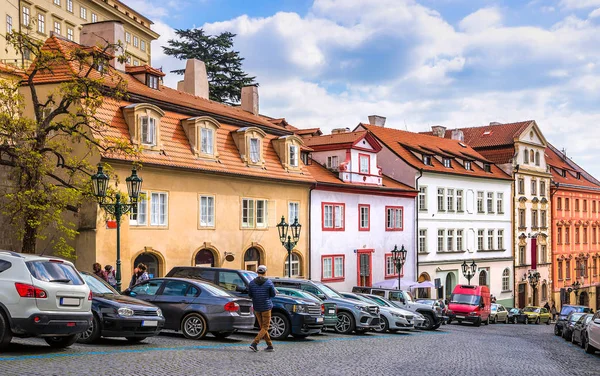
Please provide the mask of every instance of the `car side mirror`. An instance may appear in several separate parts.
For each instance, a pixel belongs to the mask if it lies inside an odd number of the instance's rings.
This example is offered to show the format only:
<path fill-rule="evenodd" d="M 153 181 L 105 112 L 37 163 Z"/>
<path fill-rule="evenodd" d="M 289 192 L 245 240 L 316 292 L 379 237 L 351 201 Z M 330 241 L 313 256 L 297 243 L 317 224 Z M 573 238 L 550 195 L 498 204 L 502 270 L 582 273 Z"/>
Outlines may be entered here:
<path fill-rule="evenodd" d="M 481 302 L 480 305 L 481 308 L 485 308 L 485 303 L 483 302 Z"/>
<path fill-rule="evenodd" d="M 248 292 L 247 288 L 239 286 L 236 286 L 236 287 L 235 291 L 243 294 L 249 293 Z"/>
<path fill-rule="evenodd" d="M 401 297 L 400 296 L 399 300 L 401 303 L 406 304 L 406 302 L 405 298 Z"/>
<path fill-rule="evenodd" d="M 317 294 L 317 297 L 321 299 L 321 300 L 325 300 L 328 298 L 323 294 Z"/>

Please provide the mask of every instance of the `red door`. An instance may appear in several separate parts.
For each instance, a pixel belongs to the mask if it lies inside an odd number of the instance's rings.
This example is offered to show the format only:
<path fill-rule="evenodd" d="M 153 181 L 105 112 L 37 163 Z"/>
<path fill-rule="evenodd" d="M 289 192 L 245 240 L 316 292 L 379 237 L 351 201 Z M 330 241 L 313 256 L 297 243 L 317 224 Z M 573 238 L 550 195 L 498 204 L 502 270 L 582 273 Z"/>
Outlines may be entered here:
<path fill-rule="evenodd" d="M 373 250 L 362 249 L 357 251 L 357 256 L 358 286 L 372 286 L 372 256 Z"/>

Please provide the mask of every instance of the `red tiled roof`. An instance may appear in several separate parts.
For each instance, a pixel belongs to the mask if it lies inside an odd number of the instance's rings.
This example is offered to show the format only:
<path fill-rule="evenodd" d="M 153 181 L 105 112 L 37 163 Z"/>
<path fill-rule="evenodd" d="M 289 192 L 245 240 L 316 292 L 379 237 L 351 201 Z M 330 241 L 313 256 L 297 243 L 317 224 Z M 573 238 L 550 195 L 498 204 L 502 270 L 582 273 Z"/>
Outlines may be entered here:
<path fill-rule="evenodd" d="M 148 65 L 135 66 L 127 65 L 126 68 L 126 73 L 131 74 L 146 73 L 150 73 L 154 75 L 162 77 L 165 76 L 165 73 Z"/>
<path fill-rule="evenodd" d="M 24 71 L 14 66 L 6 64 L 0 62 L 0 73 L 4 73 L 6 74 L 19 76 L 24 78 Z"/>
<path fill-rule="evenodd" d="M 321 136 L 322 134 L 320 128 L 316 128 L 300 129 L 296 128 L 294 131 L 297 135 L 302 136 L 308 135 L 313 136 Z"/>
<path fill-rule="evenodd" d="M 552 145 L 548 145 L 545 152 L 546 156 L 546 163 L 552 167 L 551 170 L 553 181 L 561 184 L 565 184 L 589 188 L 593 188 L 600 189 L 600 183 L 598 182 L 592 177 L 582 168 L 566 157 Z M 562 170 L 566 171 L 565 176 L 562 176 Z M 580 173 L 580 179 L 577 178 L 577 173 Z"/>
<path fill-rule="evenodd" d="M 507 146 L 498 148 L 490 149 L 479 149 L 478 152 L 490 161 L 497 164 L 502 164 L 509 163 L 512 159 L 515 153 L 513 146 Z"/>
<path fill-rule="evenodd" d="M 357 132 L 351 132 L 339 133 L 314 137 L 306 138 L 304 142 L 308 146 L 326 145 L 339 144 L 352 144 L 361 139 L 366 135 L 366 131 L 359 131 Z"/>
<path fill-rule="evenodd" d="M 451 154 L 460 159 L 472 159 L 483 161 L 488 161 L 471 147 L 458 141 L 424 134 L 405 131 L 366 124 L 361 124 L 358 125 L 371 132 L 381 143 L 385 145 L 408 164 L 416 168 L 426 171 L 477 177 L 494 178 L 512 180 L 510 176 L 505 173 L 495 165 L 491 164 L 491 172 L 486 172 L 480 167 L 476 163 L 472 163 L 472 170 L 466 170 L 455 162 L 452 168 L 446 168 L 436 159 L 432 157 L 432 165 L 428 165 L 424 164 L 422 159 L 416 156 L 413 152 L 437 155 L 444 154 Z M 465 158 L 464 155 L 470 156 Z"/>
<path fill-rule="evenodd" d="M 490 147 L 494 147 L 510 145 L 514 144 L 514 139 L 518 137 L 534 120 L 528 120 L 519 122 L 500 124 L 492 124 L 484 126 L 464 128 L 458 128 L 464 133 L 464 142 L 475 149 Z M 444 138 L 451 138 L 452 129 L 446 129 Z M 422 132 L 423 134 L 434 135 L 431 131 L 427 132 Z"/>

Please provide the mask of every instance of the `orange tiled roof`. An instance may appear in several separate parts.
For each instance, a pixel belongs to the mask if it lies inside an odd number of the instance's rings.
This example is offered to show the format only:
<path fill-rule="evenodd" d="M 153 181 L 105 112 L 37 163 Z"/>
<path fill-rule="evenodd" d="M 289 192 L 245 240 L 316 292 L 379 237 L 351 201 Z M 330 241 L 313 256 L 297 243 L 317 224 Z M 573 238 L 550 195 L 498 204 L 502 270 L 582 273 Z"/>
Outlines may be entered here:
<path fill-rule="evenodd" d="M 321 136 L 322 134 L 320 128 L 314 128 L 300 129 L 296 128 L 294 131 L 297 135 L 302 136 Z"/>
<path fill-rule="evenodd" d="M 472 163 L 472 170 L 466 170 L 455 162 L 452 168 L 446 168 L 436 159 L 432 157 L 432 165 L 428 165 L 424 164 L 422 159 L 416 156 L 413 152 L 435 155 L 450 155 L 459 159 L 476 160 L 484 162 L 488 160 L 471 147 L 465 144 L 455 140 L 437 137 L 425 134 L 411 132 L 360 123 L 359 126 L 369 131 L 375 136 L 378 141 L 385 145 L 408 164 L 416 168 L 426 171 L 477 177 L 494 178 L 512 180 L 510 176 L 505 173 L 495 165 L 491 164 L 491 172 L 486 172 L 476 163 Z"/>
<path fill-rule="evenodd" d="M 509 163 L 513 158 L 515 153 L 514 146 L 506 146 L 502 147 L 490 149 L 483 148 L 478 150 L 479 153 L 490 161 L 497 164 L 502 164 Z"/>
<path fill-rule="evenodd" d="M 365 136 L 366 132 L 364 131 L 359 131 L 355 132 L 349 132 L 326 135 L 316 137 L 306 138 L 304 142 L 308 146 L 326 145 L 339 144 L 352 144 L 361 139 Z"/>
<path fill-rule="evenodd" d="M 24 78 L 24 71 L 14 66 L 6 64 L 0 62 L 0 73 L 4 73 L 6 74 L 19 76 Z"/>
<path fill-rule="evenodd" d="M 165 73 L 148 65 L 135 66 L 127 65 L 126 66 L 126 73 L 132 74 L 145 73 L 150 73 L 154 75 L 162 77 L 165 76 Z"/>
<path fill-rule="evenodd" d="M 510 145 L 514 144 L 514 139 L 520 135 L 534 120 L 528 120 L 519 122 L 499 124 L 492 124 L 484 126 L 464 128 L 458 128 L 464 133 L 464 142 L 466 143 L 475 149 Z M 447 129 L 444 138 L 451 138 L 452 129 Z M 431 131 L 427 132 L 421 132 L 424 134 L 432 135 Z"/>
<path fill-rule="evenodd" d="M 552 177 L 553 181 L 562 184 L 578 186 L 588 188 L 593 188 L 600 189 L 600 183 L 590 175 L 582 168 L 566 157 L 557 149 L 554 146 L 550 145 L 546 148 L 545 155 L 546 153 L 546 163 L 551 166 Z M 565 176 L 562 176 L 563 169 L 566 173 Z M 580 173 L 580 179 L 577 178 L 577 173 Z"/>

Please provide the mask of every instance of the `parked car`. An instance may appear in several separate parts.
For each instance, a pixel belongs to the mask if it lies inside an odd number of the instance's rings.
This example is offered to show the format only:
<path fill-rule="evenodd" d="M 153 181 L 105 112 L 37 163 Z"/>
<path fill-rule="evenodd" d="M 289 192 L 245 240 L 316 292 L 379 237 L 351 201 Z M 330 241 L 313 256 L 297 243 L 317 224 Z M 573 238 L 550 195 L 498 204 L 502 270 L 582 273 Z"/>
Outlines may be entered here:
<path fill-rule="evenodd" d="M 596 351 L 600 349 L 600 310 L 596 310 L 598 311 L 593 315 L 592 321 L 588 325 L 586 330 L 586 334 L 583 338 L 583 346 L 586 352 L 587 353 L 592 354 Z"/>
<path fill-rule="evenodd" d="M 352 288 L 352 292 L 356 293 L 371 294 L 383 297 L 393 302 L 401 308 L 405 309 L 412 312 L 421 314 L 426 320 L 423 327 L 428 330 L 436 330 L 441 326 L 443 319 L 442 311 L 441 307 L 432 304 L 418 303 L 414 300 L 411 294 L 407 291 L 391 289 L 356 286 Z"/>
<path fill-rule="evenodd" d="M 572 331 L 571 340 L 573 344 L 578 344 L 582 347 L 584 347 L 586 331 L 587 327 L 592 320 L 594 314 L 586 314 L 581 316 L 574 326 Z"/>
<path fill-rule="evenodd" d="M 0 251 L 0 351 L 6 348 L 14 337 L 42 337 L 51 346 L 57 348 L 69 347 L 76 341 L 80 334 L 89 328 L 92 318 L 91 308 L 92 302 L 92 293 L 72 263 L 58 258 L 28 254 L 23 254 L 7 251 Z"/>
<path fill-rule="evenodd" d="M 537 324 L 544 323 L 550 325 L 551 315 L 546 308 L 532 306 L 528 306 L 523 309 L 523 311 L 528 317 L 528 322 Z"/>
<path fill-rule="evenodd" d="M 567 317 L 565 324 L 562 331 L 562 336 L 565 340 L 570 341 L 572 340 L 572 336 L 575 324 L 582 316 L 586 315 L 586 313 L 580 312 L 571 312 Z"/>
<path fill-rule="evenodd" d="M 577 312 L 592 313 L 590 308 L 584 306 L 576 305 L 563 305 L 560 312 L 556 323 L 554 329 L 554 334 L 558 336 L 562 335 L 563 326 L 565 325 L 567 317 L 571 312 Z"/>
<path fill-rule="evenodd" d="M 315 306 L 315 302 L 307 299 L 281 295 L 272 298 L 273 306 L 269 333 L 272 339 L 282 340 L 291 335 L 297 338 L 304 338 L 310 335 L 319 333 L 322 329 L 325 321 L 321 305 Z M 207 267 L 174 267 L 166 276 L 172 277 L 189 278 L 212 283 L 226 290 L 233 295 L 248 298 L 248 284 L 258 276 L 255 272 L 244 270 Z M 255 327 L 258 327 L 258 322 L 255 322 Z"/>
<path fill-rule="evenodd" d="M 445 303 L 441 299 L 435 300 L 437 299 L 426 299 L 420 298 L 415 300 L 416 303 L 431 305 L 435 306 L 440 308 L 442 316 L 442 323 L 444 326 L 447 322 L 448 318 L 448 312 L 449 310 Z"/>
<path fill-rule="evenodd" d="M 398 330 L 410 330 L 414 329 L 413 315 L 411 312 L 387 305 L 361 294 L 347 293 L 342 293 L 343 296 L 347 298 L 356 300 L 371 304 L 374 303 L 378 305 L 380 310 L 380 327 L 374 330 L 378 332 L 395 332 Z"/>
<path fill-rule="evenodd" d="M 413 328 L 424 328 L 424 323 L 425 325 L 426 319 L 420 313 L 416 312 L 412 312 L 404 309 L 399 305 L 395 302 L 391 301 L 379 296 L 371 294 L 358 294 L 368 298 L 372 300 L 381 307 L 388 307 L 398 309 L 400 313 L 407 316 L 412 315 L 413 319 Z M 403 330 L 401 327 L 397 330 Z M 405 331 L 409 328 L 404 328 Z"/>
<path fill-rule="evenodd" d="M 500 304 L 495 303 L 491 303 L 491 322 L 495 324 L 499 322 L 506 323 L 508 323 L 508 312 L 504 306 Z"/>
<path fill-rule="evenodd" d="M 349 334 L 355 331 L 359 332 L 379 328 L 380 322 L 379 310 L 378 305 L 359 302 L 345 298 L 339 293 L 322 282 L 299 279 L 277 278 L 272 280 L 276 287 L 283 287 L 299 289 L 313 293 L 323 300 L 337 304 L 337 312 L 338 320 L 335 327 L 336 332 L 344 334 Z"/>
<path fill-rule="evenodd" d="M 293 297 L 306 299 L 314 301 L 321 305 L 321 312 L 324 317 L 324 328 L 335 328 L 337 321 L 337 307 L 335 303 L 331 302 L 326 302 L 322 300 L 315 295 L 309 292 L 296 289 L 286 288 L 280 287 L 276 289 L 278 294 L 285 295 Z"/>
<path fill-rule="evenodd" d="M 160 309 L 153 304 L 125 295 L 120 294 L 104 281 L 92 273 L 82 272 L 83 278 L 93 293 L 92 306 L 93 317 L 92 324 L 87 331 L 81 333 L 78 342 L 87 344 L 95 342 L 101 337 L 123 337 L 132 342 L 140 342 L 148 337 L 158 335 L 164 326 L 165 320 Z"/>
<path fill-rule="evenodd" d="M 217 338 L 226 338 L 237 330 L 253 329 L 255 319 L 250 300 L 234 296 L 228 292 L 212 284 L 196 280 L 175 278 L 159 278 L 145 281 L 126 290 L 124 294 L 152 303 L 160 308 L 165 319 L 164 329 L 181 331 L 186 338 L 193 339 L 202 339 L 208 331 Z"/>
<path fill-rule="evenodd" d="M 516 308 L 511 308 L 508 312 L 508 321 L 513 324 L 523 323 L 524 324 L 528 324 L 528 318 L 527 314 L 524 313 L 522 309 Z"/>
<path fill-rule="evenodd" d="M 473 323 L 475 326 L 479 326 L 483 323 L 487 325 L 490 323 L 491 308 L 490 294 L 488 286 L 456 285 L 450 299 L 449 307 L 450 311 L 449 316 L 449 323 L 455 320 L 460 324 L 464 321 Z"/>

